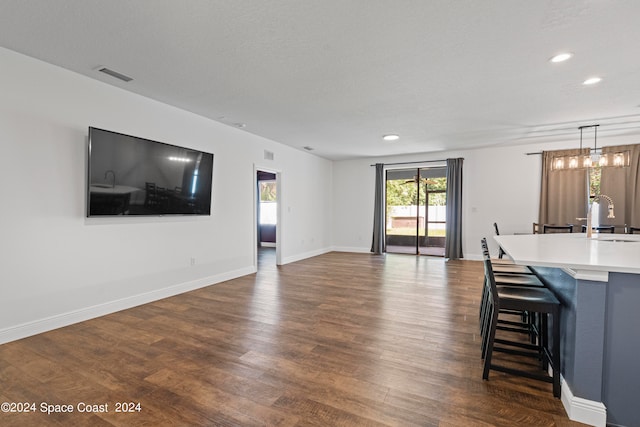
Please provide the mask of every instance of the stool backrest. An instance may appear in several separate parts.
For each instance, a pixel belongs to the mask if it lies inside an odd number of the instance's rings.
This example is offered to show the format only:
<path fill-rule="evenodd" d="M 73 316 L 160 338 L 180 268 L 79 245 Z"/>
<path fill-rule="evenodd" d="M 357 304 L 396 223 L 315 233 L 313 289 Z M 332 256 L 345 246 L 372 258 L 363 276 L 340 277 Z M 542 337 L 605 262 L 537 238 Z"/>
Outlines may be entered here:
<path fill-rule="evenodd" d="M 481 241 L 481 246 L 483 254 L 483 259 L 485 258 L 489 258 L 490 260 L 490 255 L 486 238 L 482 238 Z"/>
<path fill-rule="evenodd" d="M 501 259 L 502 259 L 505 254 L 505 252 L 501 246 L 499 246 L 499 251 L 498 258 Z M 500 235 L 498 226 L 496 222 L 494 222 L 493 225 L 495 231 L 495 235 Z"/>
<path fill-rule="evenodd" d="M 483 253 L 483 261 L 484 265 L 485 277 L 484 285 L 485 285 L 496 310 L 499 310 L 499 302 L 496 283 L 493 270 L 487 243 L 486 238 L 481 238 L 481 245 Z"/>

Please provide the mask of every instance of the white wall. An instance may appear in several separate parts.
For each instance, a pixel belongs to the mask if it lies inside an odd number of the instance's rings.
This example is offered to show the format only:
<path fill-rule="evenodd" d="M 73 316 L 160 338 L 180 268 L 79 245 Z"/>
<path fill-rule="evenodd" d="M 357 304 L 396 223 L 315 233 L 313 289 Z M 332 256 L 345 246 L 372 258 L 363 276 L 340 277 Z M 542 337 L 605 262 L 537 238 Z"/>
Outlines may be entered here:
<path fill-rule="evenodd" d="M 254 259 L 254 166 L 258 165 L 279 170 L 282 178 L 282 259 L 287 262 L 328 251 L 331 247 L 332 181 L 332 163 L 312 155 L 88 78 L 0 48 L 0 67 L 4 76 L 0 83 L 0 192 L 2 199 L 0 214 L 0 343 L 255 271 Z M 85 204 L 87 134 L 89 125 L 214 153 L 213 204 L 211 217 L 86 219 Z M 274 161 L 264 160 L 264 149 L 274 152 Z"/>
<path fill-rule="evenodd" d="M 333 213 L 334 217 L 333 240 L 334 250 L 369 252 L 372 238 L 374 193 L 374 163 L 385 163 L 444 159 L 458 157 L 464 157 L 463 178 L 463 252 L 466 259 L 481 259 L 480 239 L 487 236 L 492 253 L 497 254 L 497 246 L 491 238 L 494 234 L 493 223 L 497 221 L 501 234 L 531 233 L 533 222 L 537 222 L 540 190 L 541 156 L 527 153 L 566 148 L 576 148 L 577 145 L 565 142 L 556 144 L 550 143 L 494 147 L 479 149 L 419 154 L 403 156 L 352 160 L 334 162 L 334 196 Z M 636 141 L 636 137 L 618 137 L 602 140 L 603 145 L 630 144 Z"/>

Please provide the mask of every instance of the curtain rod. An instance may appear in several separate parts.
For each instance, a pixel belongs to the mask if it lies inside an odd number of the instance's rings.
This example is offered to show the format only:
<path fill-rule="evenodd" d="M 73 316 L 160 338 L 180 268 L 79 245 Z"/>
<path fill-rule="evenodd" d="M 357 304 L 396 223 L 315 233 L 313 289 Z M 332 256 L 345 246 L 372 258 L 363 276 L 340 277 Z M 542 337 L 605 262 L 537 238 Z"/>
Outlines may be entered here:
<path fill-rule="evenodd" d="M 393 165 L 415 164 L 423 163 L 442 162 L 446 162 L 447 159 L 441 159 L 439 160 L 429 160 L 419 161 L 405 162 L 387 163 L 383 163 L 384 166 Z M 373 164 L 369 166 L 375 166 L 377 165 Z"/>
<path fill-rule="evenodd" d="M 526 153 L 526 155 L 541 155 L 544 153 L 542 152 L 529 152 L 531 153 Z"/>

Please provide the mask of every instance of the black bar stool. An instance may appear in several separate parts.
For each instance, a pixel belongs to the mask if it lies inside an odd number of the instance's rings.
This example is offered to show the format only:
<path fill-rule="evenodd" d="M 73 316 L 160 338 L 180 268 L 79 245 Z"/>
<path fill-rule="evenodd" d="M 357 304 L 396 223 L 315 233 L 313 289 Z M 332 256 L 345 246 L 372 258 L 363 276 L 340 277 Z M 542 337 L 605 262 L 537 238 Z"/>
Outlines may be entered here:
<path fill-rule="evenodd" d="M 560 327 L 559 323 L 560 303 L 550 290 L 538 287 L 510 286 L 498 286 L 493 272 L 490 257 L 484 255 L 484 261 L 486 291 L 489 295 L 487 307 L 487 327 L 482 338 L 482 354 L 484 358 L 483 379 L 488 380 L 490 369 L 552 383 L 554 397 L 560 397 Z M 532 344 L 496 337 L 496 332 L 498 328 L 499 314 L 504 309 L 535 313 L 539 314 L 539 336 L 536 343 Z M 501 352 L 523 356 L 527 356 L 542 360 L 541 370 L 547 369 L 550 364 L 553 372 L 552 376 L 497 364 L 493 360 L 493 352 Z M 548 334 L 548 316 L 552 317 L 551 343 Z M 486 246 L 486 239 L 482 239 L 483 250 Z"/>
<path fill-rule="evenodd" d="M 494 278 L 498 286 L 516 286 L 544 288 L 543 284 L 533 273 L 528 267 L 513 264 L 509 266 L 501 264 L 496 265 L 493 263 L 494 259 L 490 257 L 486 239 L 482 239 L 482 246 L 483 256 L 489 258 L 491 261 L 494 272 Z M 522 321 L 516 322 L 507 320 L 499 319 L 500 326 L 497 328 L 523 333 L 529 334 L 533 343 L 536 332 L 534 314 L 516 310 L 502 309 L 501 313 L 519 315 Z M 485 285 L 481 297 L 481 301 L 479 315 L 481 336 L 484 336 L 488 326 L 487 308 L 489 303 L 489 294 L 487 290 L 485 278 Z M 496 270 L 509 267 L 523 267 L 527 272 L 512 271 L 505 273 L 496 273 Z"/>

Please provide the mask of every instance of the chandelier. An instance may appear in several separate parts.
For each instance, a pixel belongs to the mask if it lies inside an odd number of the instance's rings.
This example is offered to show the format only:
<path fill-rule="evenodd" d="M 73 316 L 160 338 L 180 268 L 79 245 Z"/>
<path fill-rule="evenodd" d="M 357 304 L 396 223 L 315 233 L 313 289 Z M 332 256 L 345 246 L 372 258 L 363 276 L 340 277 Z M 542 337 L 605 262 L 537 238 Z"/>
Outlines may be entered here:
<path fill-rule="evenodd" d="M 588 154 L 568 155 L 554 156 L 552 159 L 552 170 L 561 170 L 582 169 L 596 167 L 628 167 L 630 162 L 630 155 L 629 151 L 609 152 L 603 153 L 601 148 L 597 148 L 597 131 L 599 124 L 579 126 L 580 134 L 580 150 L 582 150 L 583 140 L 583 129 L 594 128 L 594 148 Z"/>

